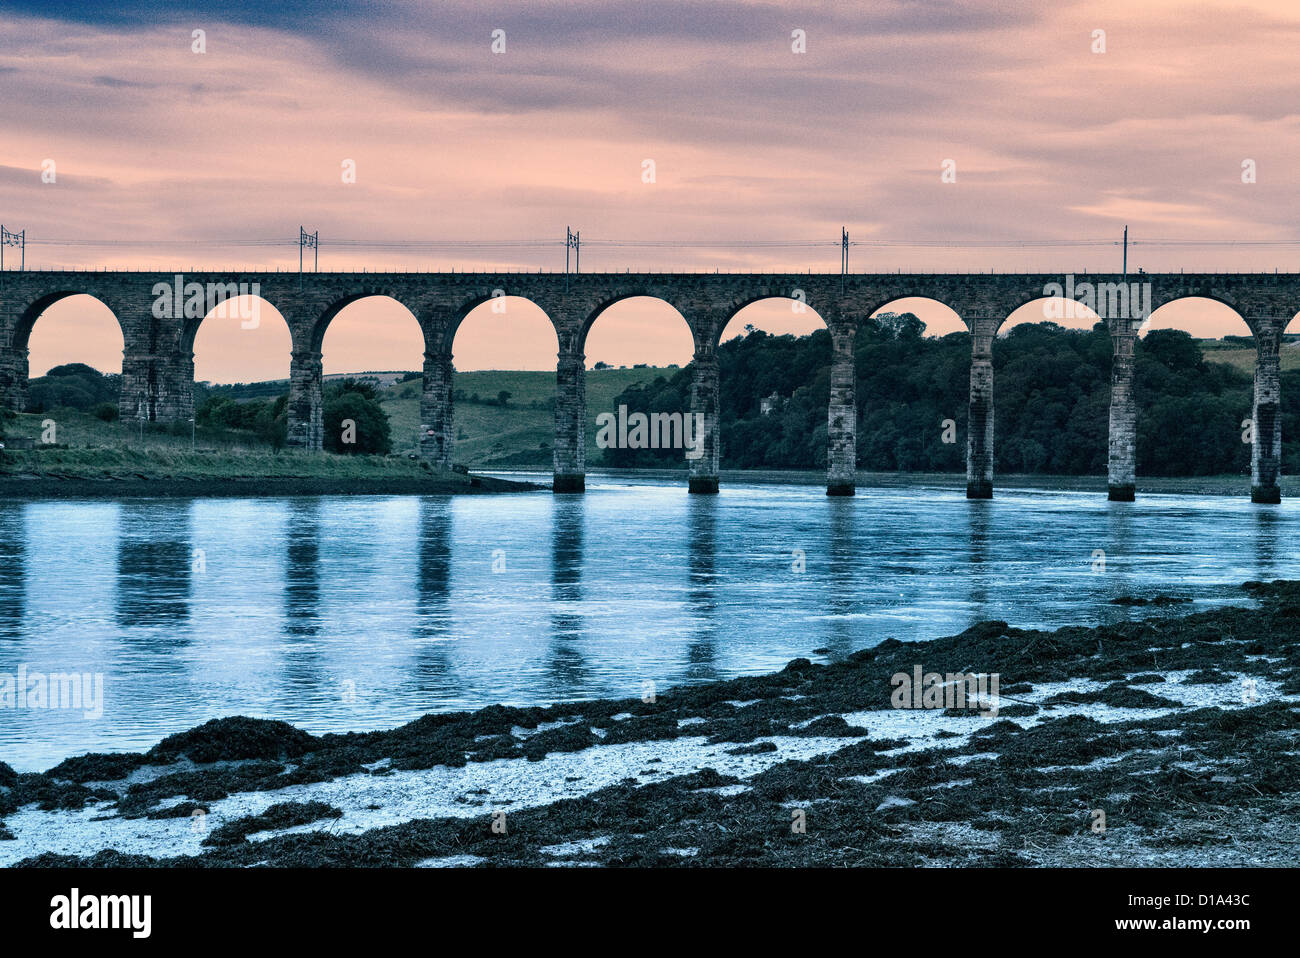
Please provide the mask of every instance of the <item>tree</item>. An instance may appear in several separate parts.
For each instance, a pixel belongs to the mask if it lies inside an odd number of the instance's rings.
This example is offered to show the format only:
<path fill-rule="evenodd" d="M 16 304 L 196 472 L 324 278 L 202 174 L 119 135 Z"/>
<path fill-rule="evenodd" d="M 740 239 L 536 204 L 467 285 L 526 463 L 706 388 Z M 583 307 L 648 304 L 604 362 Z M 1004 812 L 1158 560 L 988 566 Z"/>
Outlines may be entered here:
<path fill-rule="evenodd" d="M 121 376 L 114 374 L 104 375 L 86 364 L 72 363 L 54 367 L 41 377 L 31 380 L 28 390 L 27 411 L 38 413 L 60 408 L 67 408 L 90 412 L 103 402 L 117 402 Z"/>
<path fill-rule="evenodd" d="M 244 402 L 238 402 L 226 396 L 218 395 L 209 397 L 196 408 L 195 422 L 198 427 L 209 429 L 234 430 L 251 432 L 278 451 L 284 444 L 287 432 L 287 394 L 282 394 L 272 401 L 254 399 Z"/>
<path fill-rule="evenodd" d="M 324 427 L 324 448 L 332 452 L 348 454 L 387 454 L 392 450 L 391 429 L 388 417 L 378 401 L 376 391 L 370 386 L 348 379 L 330 386 L 325 392 L 323 413 Z"/>

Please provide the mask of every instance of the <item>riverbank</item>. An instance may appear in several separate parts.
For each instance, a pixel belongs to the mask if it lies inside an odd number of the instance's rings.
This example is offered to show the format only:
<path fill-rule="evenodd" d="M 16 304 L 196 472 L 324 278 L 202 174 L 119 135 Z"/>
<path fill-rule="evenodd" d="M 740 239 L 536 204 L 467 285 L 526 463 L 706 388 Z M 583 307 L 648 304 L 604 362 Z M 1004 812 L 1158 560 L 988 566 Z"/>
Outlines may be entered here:
<path fill-rule="evenodd" d="M 1250 497 L 1250 478 L 1247 474 L 1197 477 L 1138 477 L 1136 487 L 1137 494 L 1214 495 Z M 1106 476 L 1064 476 L 1033 474 L 1007 474 L 994 476 L 994 491 L 1016 489 L 1073 492 L 1095 492 L 1105 498 L 1107 491 Z M 878 488 L 926 488 L 965 490 L 966 484 L 965 473 L 940 473 L 878 472 L 858 471 L 855 481 L 859 490 Z M 779 484 L 825 486 L 826 474 L 824 470 L 724 470 L 720 474 L 720 484 Z M 587 470 L 588 478 L 617 479 L 621 478 L 654 479 L 687 482 L 687 472 L 683 469 L 635 469 L 625 470 L 593 468 Z M 1280 481 L 1284 498 L 1300 495 L 1300 476 L 1283 476 Z"/>
<path fill-rule="evenodd" d="M 547 487 L 539 484 L 488 477 L 435 475 L 428 477 L 396 478 L 331 479 L 318 477 L 291 478 L 287 477 L 212 479 L 192 477 L 164 477 L 140 479 L 121 477 L 98 479 L 63 477 L 0 478 L 0 500 L 70 500 L 140 498 L 233 498 L 352 495 L 429 495 L 484 494 L 537 491 Z"/>
<path fill-rule="evenodd" d="M 541 484 L 431 469 L 423 462 L 403 457 L 343 456 L 293 451 L 270 453 L 161 449 L 138 450 L 99 448 L 6 452 L 0 459 L 0 497 L 8 499 L 69 499 L 147 497 L 249 497 L 327 495 L 426 495 L 519 492 L 546 488 Z"/>
<path fill-rule="evenodd" d="M 1244 585 L 1253 605 L 1195 612 L 1157 595 L 1128 598 L 1161 611 L 1140 622 L 1043 632 L 985 621 L 955 636 L 912 644 L 894 640 L 835 659 L 816 649 L 774 674 L 668 689 L 642 698 L 430 715 L 391 731 L 315 736 L 282 723 L 242 718 L 221 719 L 166 739 L 147 753 L 79 756 L 38 775 L 0 769 L 0 864 L 288 866 L 359 865 L 1277 865 L 1294 864 L 1300 843 L 1300 582 Z M 999 675 L 997 708 L 894 708 L 895 675 L 925 672 Z"/>

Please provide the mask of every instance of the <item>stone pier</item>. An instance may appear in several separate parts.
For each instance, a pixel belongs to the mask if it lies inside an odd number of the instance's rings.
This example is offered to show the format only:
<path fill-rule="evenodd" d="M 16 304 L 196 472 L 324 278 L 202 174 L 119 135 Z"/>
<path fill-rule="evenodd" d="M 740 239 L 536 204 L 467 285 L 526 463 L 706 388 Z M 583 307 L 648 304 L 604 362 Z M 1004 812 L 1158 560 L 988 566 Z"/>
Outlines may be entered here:
<path fill-rule="evenodd" d="M 982 322 L 974 322 L 969 395 L 967 457 L 967 499 L 991 499 L 993 494 L 994 402 L 993 387 L 992 346 L 994 333 L 992 327 Z"/>
<path fill-rule="evenodd" d="M 28 350 L 26 345 L 16 346 L 11 343 L 0 343 L 0 407 L 5 407 L 17 413 L 26 410 L 28 372 Z M 4 334 L 4 330 L 0 330 L 0 335 Z"/>
<path fill-rule="evenodd" d="M 316 351 L 295 351 L 291 358 L 289 399 L 287 406 L 287 446 L 317 451 L 323 449 L 323 366 L 321 353 Z"/>
<path fill-rule="evenodd" d="M 454 371 L 451 353 L 425 353 L 424 358 L 418 444 L 420 457 L 437 468 L 446 470 L 452 468 L 455 437 L 453 392 Z"/>
<path fill-rule="evenodd" d="M 1262 325 L 1256 331 L 1257 354 L 1254 374 L 1253 425 L 1253 437 L 1251 471 L 1251 502 L 1267 504 L 1280 503 L 1281 497 L 1279 486 L 1282 443 L 1280 407 L 1280 382 L 1279 349 L 1283 323 Z"/>
<path fill-rule="evenodd" d="M 555 407 L 555 438 L 553 452 L 553 491 L 557 493 L 579 493 L 585 491 L 585 430 L 586 410 L 585 387 L 585 356 L 580 352 L 560 352 L 557 364 L 557 387 Z"/>
<path fill-rule="evenodd" d="M 857 326 L 851 324 L 837 324 L 830 330 L 833 344 L 828 415 L 828 463 L 827 496 L 851 496 L 855 494 L 856 472 L 856 420 L 854 340 Z"/>
<path fill-rule="evenodd" d="M 119 405 L 120 419 L 162 423 L 186 422 L 193 416 L 194 363 L 192 351 L 180 352 L 178 332 L 164 321 L 152 316 L 149 305 L 125 310 L 118 318 L 123 330 L 124 347 Z"/>
<path fill-rule="evenodd" d="M 691 387 L 690 408 L 693 422 L 703 421 L 702 454 L 696 459 L 689 460 L 689 493 L 716 494 L 719 488 L 720 447 L 719 442 L 719 371 L 716 353 L 697 350 L 693 362 L 694 373 Z"/>
<path fill-rule="evenodd" d="M 1128 321 L 1120 321 L 1121 328 L 1111 328 L 1113 350 L 1108 435 L 1108 500 L 1130 502 L 1135 499 L 1136 460 L 1136 407 L 1133 393 L 1136 332 Z"/>

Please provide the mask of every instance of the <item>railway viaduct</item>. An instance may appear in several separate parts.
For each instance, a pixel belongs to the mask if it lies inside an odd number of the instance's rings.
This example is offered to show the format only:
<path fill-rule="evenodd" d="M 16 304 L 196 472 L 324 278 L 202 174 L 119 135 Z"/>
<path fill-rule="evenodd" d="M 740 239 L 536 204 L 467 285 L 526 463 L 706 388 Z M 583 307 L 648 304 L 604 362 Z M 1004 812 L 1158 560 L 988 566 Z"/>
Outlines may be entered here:
<path fill-rule="evenodd" d="M 1013 311 L 1065 285 L 1063 274 L 516 273 L 216 272 L 11 271 L 0 274 L 0 402 L 22 410 L 26 397 L 29 334 L 42 312 L 63 297 L 91 294 L 112 309 L 124 333 L 121 418 L 161 422 L 187 421 L 193 414 L 193 345 L 199 325 L 213 304 L 195 314 L 158 308 L 162 289 L 193 283 L 225 290 L 252 289 L 285 317 L 292 335 L 288 443 L 308 449 L 322 448 L 322 341 L 332 319 L 347 305 L 371 296 L 392 297 L 416 316 L 424 337 L 420 454 L 437 467 L 450 468 L 454 444 L 452 343 L 459 325 L 472 309 L 501 295 L 527 298 L 546 312 L 558 336 L 554 456 L 554 491 L 578 492 L 584 489 L 586 411 L 584 345 L 589 330 L 604 310 L 626 298 L 646 296 L 666 301 L 684 317 L 695 340 L 690 411 L 704 416 L 703 456 L 690 461 L 690 490 L 705 493 L 718 490 L 719 446 L 718 344 L 726 324 L 740 309 L 759 300 L 779 298 L 805 303 L 827 324 L 833 344 L 828 424 L 828 495 L 854 494 L 857 414 L 854 392 L 854 334 L 859 322 L 896 299 L 925 296 L 951 307 L 969 328 L 972 343 L 967 444 L 967 497 L 992 496 L 994 425 L 992 352 L 999 327 Z M 1244 319 L 1257 341 L 1253 409 L 1252 500 L 1277 503 L 1280 497 L 1279 351 L 1283 330 L 1300 309 L 1300 273 L 1167 273 L 1138 275 L 1092 274 L 1074 276 L 1076 300 L 1094 288 L 1113 343 L 1108 486 L 1111 500 L 1134 498 L 1137 415 L 1133 398 L 1134 344 L 1145 316 L 1131 306 L 1114 311 L 1115 295 L 1137 281 L 1148 284 L 1150 310 L 1181 298 L 1204 297 L 1229 305 Z"/>

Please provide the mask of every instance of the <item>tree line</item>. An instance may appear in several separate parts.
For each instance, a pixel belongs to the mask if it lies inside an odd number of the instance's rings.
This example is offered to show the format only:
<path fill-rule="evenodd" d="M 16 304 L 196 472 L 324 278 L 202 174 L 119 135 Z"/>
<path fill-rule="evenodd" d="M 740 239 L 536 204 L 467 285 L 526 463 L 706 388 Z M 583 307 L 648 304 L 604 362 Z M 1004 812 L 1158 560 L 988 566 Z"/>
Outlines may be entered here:
<path fill-rule="evenodd" d="M 1088 330 L 1070 330 L 1050 322 L 1016 326 L 994 344 L 995 464 L 999 472 L 1084 475 L 1106 473 L 1112 342 L 1103 322 Z M 861 323 L 855 341 L 858 466 L 866 471 L 964 471 L 971 346 L 969 332 L 926 339 L 924 323 L 913 314 L 884 314 Z M 831 339 L 826 329 L 805 336 L 773 335 L 748 327 L 746 334 L 719 345 L 721 465 L 725 468 L 820 469 L 826 465 Z M 1243 441 L 1243 420 L 1251 417 L 1252 375 L 1226 364 L 1207 362 L 1197 341 L 1181 330 L 1153 330 L 1136 344 L 1134 397 L 1137 410 L 1137 466 L 1140 474 L 1160 477 L 1248 473 L 1251 447 Z M 691 366 L 627 389 L 614 400 L 632 412 L 670 412 L 690 409 Z M 1284 472 L 1300 466 L 1300 372 L 1282 374 Z M 658 467 L 683 464 L 681 450 L 605 449 L 604 465 Z"/>

